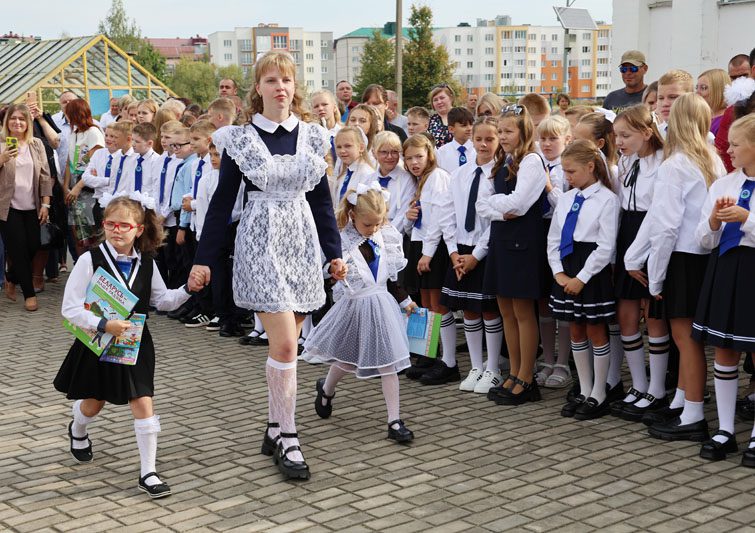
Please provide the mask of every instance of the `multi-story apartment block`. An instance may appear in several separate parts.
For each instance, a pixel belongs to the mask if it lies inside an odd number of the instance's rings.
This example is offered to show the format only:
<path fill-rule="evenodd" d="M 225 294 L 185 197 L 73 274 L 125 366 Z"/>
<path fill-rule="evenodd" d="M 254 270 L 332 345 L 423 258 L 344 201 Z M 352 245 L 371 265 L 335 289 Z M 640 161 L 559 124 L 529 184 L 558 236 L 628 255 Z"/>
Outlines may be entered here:
<path fill-rule="evenodd" d="M 289 52 L 295 60 L 297 67 L 297 77 L 311 92 L 322 88 L 335 90 L 335 60 L 333 50 L 333 32 L 317 32 L 307 31 L 302 28 L 282 27 L 276 24 L 261 24 L 255 27 L 238 27 L 231 31 L 221 31 L 212 33 L 208 36 L 210 52 L 210 61 L 218 66 L 240 65 L 245 76 L 251 71 L 257 57 L 271 50 L 280 50 Z"/>
<path fill-rule="evenodd" d="M 336 77 L 337 81 L 346 80 L 353 84 L 361 69 L 361 60 L 365 44 L 374 37 L 375 31 L 381 32 L 382 37 L 394 43 L 396 38 L 396 29 L 394 21 L 385 24 L 382 28 L 374 27 L 365 27 L 359 28 L 341 37 L 335 41 L 335 57 Z M 402 32 L 405 43 L 409 36 L 408 31 L 405 27 Z"/>

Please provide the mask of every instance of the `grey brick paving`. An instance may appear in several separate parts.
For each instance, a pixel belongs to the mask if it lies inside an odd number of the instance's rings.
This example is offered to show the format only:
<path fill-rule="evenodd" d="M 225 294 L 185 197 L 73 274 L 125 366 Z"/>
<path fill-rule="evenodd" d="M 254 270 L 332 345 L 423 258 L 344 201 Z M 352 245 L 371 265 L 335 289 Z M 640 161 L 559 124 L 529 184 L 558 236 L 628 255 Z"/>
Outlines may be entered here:
<path fill-rule="evenodd" d="M 399 446 L 385 439 L 385 412 L 379 383 L 344 378 L 334 404 L 334 416 L 321 421 L 313 411 L 314 381 L 326 371 L 323 366 L 300 365 L 298 420 L 305 453 L 314 475 L 307 483 L 283 482 L 269 459 L 258 453 L 267 410 L 264 349 L 244 347 L 203 330 L 190 330 L 164 317 L 151 317 L 150 324 L 157 347 L 156 406 L 162 425 L 157 465 L 175 493 L 168 499 L 152 502 L 136 489 L 138 458 L 129 408 L 109 406 L 90 428 L 96 458 L 92 465 L 75 465 L 67 452 L 66 428 L 71 404 L 52 388 L 51 381 L 71 342 L 60 324 L 59 307 L 63 285 L 47 284 L 38 313 L 25 313 L 20 303 L 0 302 L 0 344 L 4 363 L 0 369 L 0 529 L 15 531 L 150 531 L 381 532 L 587 531 L 755 531 L 755 472 L 740 467 L 738 454 L 718 464 L 699 460 L 696 445 L 650 440 L 638 425 L 612 418 L 580 423 L 558 416 L 563 392 L 546 391 L 544 402 L 513 408 L 497 407 L 479 396 L 459 393 L 454 386 L 428 388 L 402 378 L 402 416 L 418 436 L 411 446 Z M 751 427 L 738 421 L 738 441 L 746 442 Z M 715 408 L 707 406 L 707 417 L 715 428 Z M 462 372 L 469 367 L 462 353 Z"/>

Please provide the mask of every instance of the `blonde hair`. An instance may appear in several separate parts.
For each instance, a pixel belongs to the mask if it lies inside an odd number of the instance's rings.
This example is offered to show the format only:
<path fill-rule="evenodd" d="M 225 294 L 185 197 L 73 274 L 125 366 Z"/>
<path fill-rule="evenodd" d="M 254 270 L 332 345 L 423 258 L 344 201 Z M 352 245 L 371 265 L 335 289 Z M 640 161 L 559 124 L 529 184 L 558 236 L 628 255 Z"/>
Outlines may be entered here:
<path fill-rule="evenodd" d="M 139 102 L 138 103 L 137 109 L 143 107 L 147 108 L 154 116 L 157 113 L 158 109 L 157 103 L 151 99 L 147 99 Z"/>
<path fill-rule="evenodd" d="M 424 149 L 427 154 L 427 164 L 420 177 L 415 177 L 418 181 L 416 193 L 413 200 L 416 201 L 420 198 L 422 190 L 430 174 L 438 167 L 434 143 L 425 135 L 421 133 L 410 137 L 403 143 L 403 154 L 410 148 Z M 413 175 L 405 162 L 404 161 L 405 168 L 410 175 Z"/>
<path fill-rule="evenodd" d="M 740 118 L 733 122 L 729 130 L 729 134 L 740 134 L 744 136 L 744 141 L 751 146 L 755 146 L 755 114 L 748 114 L 741 118 Z"/>
<path fill-rule="evenodd" d="M 236 117 L 236 106 L 232 100 L 226 97 L 220 97 L 211 102 L 207 110 L 208 114 L 212 114 L 217 113 L 222 114 L 225 119 L 233 121 Z"/>
<path fill-rule="evenodd" d="M 137 109 L 137 111 L 140 104 L 141 103 L 137 100 L 135 100 L 129 104 L 127 108 L 127 113 L 128 111 L 130 115 L 130 110 L 133 109 Z"/>
<path fill-rule="evenodd" d="M 189 129 L 190 133 L 199 133 L 205 136 L 210 137 L 216 130 L 215 126 L 208 120 L 197 120 Z"/>
<path fill-rule="evenodd" d="M 408 117 L 415 116 L 415 117 L 424 119 L 429 121 L 430 117 L 430 113 L 426 108 L 419 106 L 415 106 L 407 110 L 406 115 Z"/>
<path fill-rule="evenodd" d="M 704 76 L 708 79 L 709 93 L 708 99 L 710 103 L 711 111 L 714 113 L 724 110 L 727 106 L 724 96 L 724 88 L 731 83 L 728 73 L 722 69 L 711 69 L 703 72 L 698 76 L 698 79 Z"/>
<path fill-rule="evenodd" d="M 716 168 L 714 157 L 717 157 L 708 143 L 707 138 L 711 120 L 710 108 L 703 98 L 696 94 L 690 92 L 679 96 L 672 105 L 668 123 L 668 129 L 664 151 L 665 159 L 676 153 L 681 153 L 687 156 L 699 169 L 705 178 L 708 187 L 717 179 Z"/>
<path fill-rule="evenodd" d="M 186 108 L 186 105 L 178 99 L 173 98 L 167 100 L 160 106 L 160 110 L 164 110 L 170 112 L 175 120 L 179 120 L 183 114 Z"/>
<path fill-rule="evenodd" d="M 602 139 L 604 142 L 601 150 L 605 157 L 607 165 L 612 166 L 616 164 L 618 160 L 613 124 L 601 113 L 593 112 L 585 115 L 579 119 L 578 124 L 584 124 L 590 127 L 593 139 L 595 143 Z"/>
<path fill-rule="evenodd" d="M 374 107 L 366 104 L 359 104 L 349 111 L 349 117 L 351 117 L 354 111 L 365 111 L 370 117 L 370 126 L 367 132 L 365 133 L 367 137 L 367 151 L 371 150 L 375 137 L 378 132 L 378 124 L 380 120 L 377 112 Z M 349 120 L 347 119 L 347 125 Z"/>
<path fill-rule="evenodd" d="M 255 86 L 260 84 L 263 75 L 268 71 L 275 68 L 282 74 L 287 75 L 296 80 L 296 65 L 291 55 L 287 52 L 271 51 L 266 53 L 258 59 L 254 66 Z M 301 120 L 307 122 L 311 121 L 311 115 L 308 110 L 304 107 L 304 98 L 303 93 L 299 85 L 295 83 L 295 89 L 290 109 L 291 113 L 295 114 Z M 255 88 L 249 91 L 249 103 L 248 116 L 264 112 L 264 107 L 262 98 Z"/>
<path fill-rule="evenodd" d="M 577 106 L 572 106 L 567 109 L 564 113 L 565 117 L 575 116 L 578 120 L 585 115 L 593 112 L 593 108 L 589 106 L 583 105 L 575 105 Z"/>
<path fill-rule="evenodd" d="M 179 126 L 169 133 L 172 136 L 177 137 L 181 137 L 185 139 L 188 139 L 190 133 L 190 129 L 181 123 L 179 121 Z"/>
<path fill-rule="evenodd" d="M 674 69 L 667 72 L 660 77 L 658 81 L 658 86 L 669 85 L 676 83 L 680 84 L 684 92 L 694 92 L 694 84 L 692 75 L 686 71 L 679 69 Z"/>
<path fill-rule="evenodd" d="M 487 92 L 479 97 L 475 110 L 475 115 L 479 117 L 480 109 L 483 105 L 489 107 L 492 111 L 492 116 L 497 116 L 500 112 L 503 106 L 502 100 L 499 96 L 491 92 Z"/>
<path fill-rule="evenodd" d="M 341 114 L 335 97 L 333 93 L 325 88 L 320 90 L 316 91 L 310 95 L 310 102 L 311 104 L 316 97 L 326 97 L 334 109 L 333 114 L 330 118 L 335 124 L 339 124 L 341 120 Z M 326 127 L 329 130 L 331 127 L 326 124 L 322 126 Z"/>
<path fill-rule="evenodd" d="M 400 152 L 401 152 L 402 148 L 401 141 L 397 134 L 390 131 L 382 131 L 376 135 L 373 144 L 373 151 L 376 155 L 378 153 L 376 152 L 385 146 L 389 146 L 390 148 L 394 148 Z"/>
<path fill-rule="evenodd" d="M 352 126 L 345 126 L 336 133 L 334 140 L 334 144 L 337 144 L 339 137 L 351 136 L 352 140 L 356 142 L 356 144 L 361 146 L 362 151 L 359 157 L 359 161 L 362 161 L 372 168 L 372 164 L 369 158 L 367 146 L 364 141 L 362 129 Z M 339 177 L 345 174 L 347 170 L 347 165 L 342 165 Z"/>
<path fill-rule="evenodd" d="M 538 137 L 547 136 L 551 136 L 564 137 L 570 134 L 571 130 L 571 126 L 568 119 L 560 115 L 552 115 L 547 117 L 541 122 L 537 128 L 537 133 Z"/>
<path fill-rule="evenodd" d="M 445 92 L 450 98 L 451 102 L 451 106 L 453 107 L 453 103 L 455 99 L 455 94 L 453 90 L 449 85 L 445 84 L 440 84 L 431 89 L 428 97 L 430 104 L 431 109 L 432 107 L 432 101 L 435 96 L 441 92 Z"/>
<path fill-rule="evenodd" d="M 503 146 L 499 144 L 495 156 L 496 162 L 491 173 L 494 175 L 505 165 L 509 167 L 509 180 L 517 175 L 520 163 L 525 156 L 535 151 L 534 136 L 534 126 L 526 106 L 521 106 L 518 116 L 515 111 L 504 111 L 498 118 L 499 125 L 502 120 L 514 120 L 519 133 L 519 142 L 516 148 L 512 152 L 508 154 L 504 151 Z M 507 163 L 507 155 L 511 156 L 511 160 Z"/>
<path fill-rule="evenodd" d="M 613 124 L 615 124 L 620 121 L 624 121 L 629 129 L 643 133 L 651 131 L 651 138 L 647 141 L 654 152 L 662 149 L 664 144 L 663 139 L 659 131 L 651 113 L 646 105 L 639 104 L 627 108 L 618 114 Z"/>
<path fill-rule="evenodd" d="M 561 160 L 568 159 L 582 165 L 586 165 L 592 162 L 594 167 L 593 174 L 607 189 L 612 190 L 611 181 L 608 174 L 608 170 L 599 149 L 596 144 L 589 140 L 579 139 L 569 144 L 561 155 Z"/>
<path fill-rule="evenodd" d="M 132 121 L 128 120 L 119 120 L 121 121 L 114 122 L 108 125 L 106 129 L 110 129 L 124 135 L 128 136 L 132 134 L 135 125 Z"/>
<path fill-rule="evenodd" d="M 120 112 L 127 111 L 129 106 L 137 100 L 129 94 L 127 94 L 119 98 L 118 103 Z"/>
<path fill-rule="evenodd" d="M 2 132 L 3 137 L 7 137 L 12 136 L 8 127 L 11 115 L 16 112 L 21 112 L 24 116 L 27 127 L 23 139 L 18 139 L 27 144 L 31 144 L 33 141 L 33 123 L 29 108 L 24 104 L 11 104 L 6 110 L 5 116 L 3 121 Z"/>
<path fill-rule="evenodd" d="M 341 200 L 335 214 L 338 228 L 342 229 L 348 225 L 352 212 L 356 216 L 367 214 L 378 215 L 382 220 L 381 225 L 387 223 L 387 216 L 388 208 L 382 192 L 372 189 L 356 196 L 356 205 L 351 204 L 347 198 L 356 191 L 350 188 Z"/>
<path fill-rule="evenodd" d="M 164 133 L 170 135 L 174 134 L 185 128 L 178 120 L 173 119 L 165 122 L 161 126 L 159 131 L 161 134 Z"/>

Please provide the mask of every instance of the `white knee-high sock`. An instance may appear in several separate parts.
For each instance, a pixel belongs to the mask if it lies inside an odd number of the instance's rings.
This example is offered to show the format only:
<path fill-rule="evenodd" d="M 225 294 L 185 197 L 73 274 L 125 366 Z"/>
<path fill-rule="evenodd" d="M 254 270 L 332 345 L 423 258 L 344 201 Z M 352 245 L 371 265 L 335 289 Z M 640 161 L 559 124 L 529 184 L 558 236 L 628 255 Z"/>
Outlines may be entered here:
<path fill-rule="evenodd" d="M 326 378 L 325 382 L 323 386 L 324 392 L 329 396 L 334 396 L 336 387 L 341 378 L 347 374 L 347 372 L 337 365 L 331 365 Z"/>
<path fill-rule="evenodd" d="M 464 320 L 464 326 L 465 336 L 469 350 L 471 364 L 472 368 L 482 370 L 483 366 L 483 323 L 482 319 L 472 320 L 465 319 Z"/>
<path fill-rule="evenodd" d="M 668 335 L 661 337 L 648 337 L 649 346 L 650 380 L 647 393 L 659 399 L 666 396 L 665 384 L 665 380 L 668 361 L 669 339 Z M 650 403 L 646 398 L 642 398 L 636 404 L 637 407 L 642 408 L 647 407 Z"/>
<path fill-rule="evenodd" d="M 555 349 L 556 327 L 556 321 L 551 317 L 539 317 L 539 324 L 540 338 L 543 351 L 543 358 L 545 363 L 552 364 L 555 362 Z"/>
<path fill-rule="evenodd" d="M 593 351 L 594 383 L 590 396 L 596 399 L 600 404 L 606 399 L 606 383 L 611 359 L 610 352 L 611 349 L 609 344 L 601 346 L 594 346 Z"/>
<path fill-rule="evenodd" d="M 607 380 L 608 385 L 612 388 L 621 382 L 621 370 L 624 357 L 624 351 L 621 339 L 620 328 L 618 324 L 608 324 L 609 334 L 610 354 L 609 358 L 610 362 Z"/>
<path fill-rule="evenodd" d="M 156 472 L 157 437 L 161 429 L 158 415 L 153 415 L 152 417 L 134 420 L 134 429 L 140 456 L 141 469 L 140 478 L 152 472 Z M 162 482 L 157 476 L 152 476 L 143 481 L 146 485 L 150 486 L 158 484 Z"/>
<path fill-rule="evenodd" d="M 502 319 L 499 317 L 493 320 L 484 320 L 485 337 L 487 349 L 487 359 L 486 370 L 496 373 L 500 373 L 499 359 L 503 338 L 503 332 Z"/>
<path fill-rule="evenodd" d="M 593 373 L 590 361 L 590 355 L 589 346 L 587 341 L 579 342 L 572 341 L 571 345 L 580 385 L 580 393 L 586 398 L 590 395 L 593 388 Z"/>
<path fill-rule="evenodd" d="M 559 320 L 558 323 L 558 347 L 557 362 L 558 364 L 567 365 L 568 363 L 571 350 L 570 329 L 568 322 Z"/>
<path fill-rule="evenodd" d="M 265 332 L 265 329 L 260 318 L 258 313 L 254 313 L 254 330 L 255 330 L 261 333 Z"/>
<path fill-rule="evenodd" d="M 71 429 L 72 434 L 74 437 L 83 438 L 88 434 L 87 427 L 97 416 L 88 417 L 82 414 L 80 407 L 83 400 L 76 400 L 72 406 L 73 422 Z M 83 441 L 73 440 L 72 443 L 74 449 L 84 449 L 89 446 L 89 442 L 85 440 Z"/>
<path fill-rule="evenodd" d="M 751 449 L 755 448 L 755 425 L 754 423 L 753 428 L 751 435 L 751 439 L 753 439 L 749 444 L 748 448 Z"/>
<path fill-rule="evenodd" d="M 719 421 L 719 429 L 734 435 L 734 420 L 736 405 L 738 382 L 738 366 L 725 366 L 718 363 L 714 363 L 714 384 L 715 388 L 717 412 Z M 722 443 L 727 441 L 726 437 L 721 436 L 714 436 L 713 439 Z"/>
<path fill-rule="evenodd" d="M 266 368 L 270 409 L 269 422 L 278 422 L 280 426 L 280 433 L 296 433 L 295 415 L 297 391 L 297 361 L 287 362 L 280 362 L 268 357 Z M 281 441 L 283 449 L 300 444 L 297 438 L 282 438 Z M 303 461 L 301 452 L 295 451 L 288 454 L 288 458 L 293 461 Z M 275 434 L 271 431 L 270 436 L 274 438 Z"/>
<path fill-rule="evenodd" d="M 632 387 L 641 393 L 647 392 L 648 388 L 648 383 L 645 368 L 644 346 L 643 341 L 642 334 L 638 332 L 634 335 L 620 337 L 623 345 L 623 349 L 632 378 Z M 633 394 L 628 394 L 624 399 L 625 402 L 632 403 L 639 399 Z"/>
<path fill-rule="evenodd" d="M 387 410 L 387 421 L 390 423 L 396 420 L 400 419 L 400 404 L 399 381 L 397 374 L 386 374 L 381 376 L 381 384 Z M 394 425 L 395 430 L 399 425 Z"/>
<path fill-rule="evenodd" d="M 440 332 L 442 347 L 442 360 L 447 366 L 452 368 L 456 366 L 456 327 L 454 315 L 450 312 L 446 313 L 447 314 L 442 315 Z"/>

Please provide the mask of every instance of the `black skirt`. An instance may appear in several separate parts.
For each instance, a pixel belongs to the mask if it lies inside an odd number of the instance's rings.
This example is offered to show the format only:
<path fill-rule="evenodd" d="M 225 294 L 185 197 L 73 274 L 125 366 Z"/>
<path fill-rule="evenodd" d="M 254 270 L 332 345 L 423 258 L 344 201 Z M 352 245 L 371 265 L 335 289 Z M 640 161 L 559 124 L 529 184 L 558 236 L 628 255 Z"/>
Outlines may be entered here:
<path fill-rule="evenodd" d="M 542 275 L 544 276 L 543 285 L 545 288 L 545 293 L 541 298 L 549 299 L 551 292 L 553 279 L 553 275 L 547 255 L 547 241 L 548 235 L 552 221 L 552 218 L 543 218 L 543 241 L 545 245 L 546 252 L 543 256 L 543 264 L 541 268 Z"/>
<path fill-rule="evenodd" d="M 545 269 L 546 261 L 546 246 L 539 225 L 540 218 L 535 226 L 523 237 L 507 230 L 504 224 L 513 224 L 509 221 L 494 221 L 491 225 L 491 231 L 483 287 L 485 293 L 506 298 L 537 300 L 546 296 L 551 279 Z"/>
<path fill-rule="evenodd" d="M 415 293 L 422 289 L 442 289 L 448 267 L 450 262 L 445 242 L 441 239 L 430 263 L 430 271 L 419 275 L 417 271 L 417 265 L 422 256 L 422 241 L 411 241 L 409 251 L 408 263 L 404 271 L 404 281 L 405 289 L 410 293 Z"/>
<path fill-rule="evenodd" d="M 483 294 L 483 279 L 486 266 L 486 257 L 472 271 L 464 275 L 461 280 L 457 280 L 453 265 L 449 265 L 442 289 L 441 304 L 454 311 L 463 310 L 477 313 L 488 312 L 498 312 L 497 300 L 495 296 Z M 472 253 L 474 247 L 466 245 L 458 244 L 458 255 L 467 255 Z"/>
<path fill-rule="evenodd" d="M 749 352 L 755 351 L 755 321 L 752 316 L 752 304 L 755 299 L 755 288 L 752 282 L 752 277 L 755 272 L 755 248 L 739 246 L 727 251 L 724 255 L 719 257 L 717 248 L 710 254 L 694 320 L 692 336 L 697 340 L 717 347 Z"/>
<path fill-rule="evenodd" d="M 155 357 L 153 341 L 147 326 L 145 325 L 139 352 L 136 364 L 132 366 L 102 361 L 80 341 L 76 340 L 69 351 L 54 380 L 54 385 L 57 390 L 65 394 L 68 399 L 72 400 L 92 398 L 114 404 L 123 405 L 136 398 L 144 396 L 154 396 L 154 379 Z"/>
<path fill-rule="evenodd" d="M 615 298 L 610 264 L 590 279 L 578 295 L 567 295 L 562 287 L 554 281 L 549 303 L 553 318 L 570 322 L 595 324 L 612 322 L 615 317 Z M 589 256 L 597 247 L 597 243 L 574 242 L 574 251 L 562 260 L 565 274 L 572 278 L 576 276 L 584 266 Z"/>
<path fill-rule="evenodd" d="M 670 319 L 679 318 L 693 318 L 696 314 L 698 302 L 706 271 L 709 254 L 701 255 L 683 252 L 673 252 L 670 258 L 662 293 L 666 318 Z"/>
<path fill-rule="evenodd" d="M 645 217 L 646 212 L 638 211 L 630 211 L 622 210 L 618 233 L 614 274 L 615 295 L 617 299 L 633 300 L 648 299 L 650 295 L 647 287 L 644 287 L 627 273 L 624 262 L 625 255 L 627 250 L 635 240 L 641 224 Z M 645 268 L 643 271 L 647 272 Z"/>

